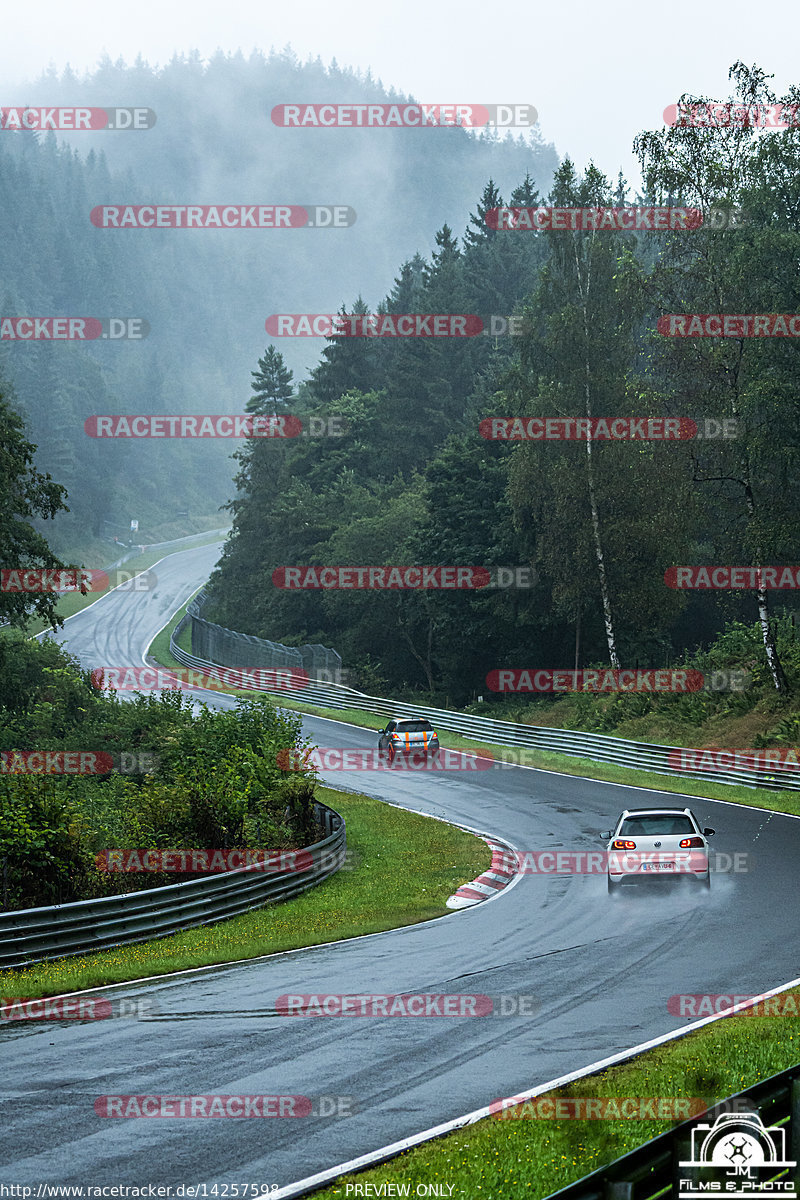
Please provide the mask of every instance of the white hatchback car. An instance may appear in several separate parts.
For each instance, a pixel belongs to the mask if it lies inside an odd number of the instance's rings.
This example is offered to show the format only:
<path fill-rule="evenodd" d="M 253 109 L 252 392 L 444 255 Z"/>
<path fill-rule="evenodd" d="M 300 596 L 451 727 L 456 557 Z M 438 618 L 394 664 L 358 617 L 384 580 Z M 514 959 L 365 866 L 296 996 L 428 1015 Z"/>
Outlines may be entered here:
<path fill-rule="evenodd" d="M 707 838 L 715 834 L 713 829 L 701 828 L 690 808 L 648 808 L 623 811 L 614 830 L 600 834 L 607 842 L 607 872 L 608 892 L 614 892 L 624 881 L 681 876 L 691 878 L 710 889 L 710 874 Z"/>

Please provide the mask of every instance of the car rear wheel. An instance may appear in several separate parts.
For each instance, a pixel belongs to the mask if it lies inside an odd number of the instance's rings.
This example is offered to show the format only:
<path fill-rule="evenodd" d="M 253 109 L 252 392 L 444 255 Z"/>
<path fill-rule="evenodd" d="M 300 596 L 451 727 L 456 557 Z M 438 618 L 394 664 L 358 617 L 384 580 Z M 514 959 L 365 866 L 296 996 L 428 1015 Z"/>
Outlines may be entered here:
<path fill-rule="evenodd" d="M 608 894 L 618 894 L 618 890 L 621 885 L 617 882 L 613 881 L 610 875 L 607 878 L 607 888 Z"/>

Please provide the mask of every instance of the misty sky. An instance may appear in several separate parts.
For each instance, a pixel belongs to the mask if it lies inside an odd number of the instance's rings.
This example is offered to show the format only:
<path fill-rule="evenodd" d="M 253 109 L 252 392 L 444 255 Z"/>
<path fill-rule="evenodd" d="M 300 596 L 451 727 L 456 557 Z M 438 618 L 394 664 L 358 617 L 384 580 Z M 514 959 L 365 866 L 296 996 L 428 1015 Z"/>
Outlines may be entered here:
<path fill-rule="evenodd" d="M 301 60 L 317 56 L 372 73 L 384 83 L 426 102 L 531 103 L 538 109 L 542 135 L 582 168 L 591 156 L 605 173 L 615 178 L 620 167 L 632 183 L 640 182 L 630 145 L 636 132 L 663 124 L 663 109 L 685 90 L 721 99 L 728 95 L 727 69 L 738 57 L 775 75 L 773 85 L 778 94 L 798 79 L 796 51 L 800 14 L 787 4 L 772 14 L 748 0 L 698 1 L 690 5 L 624 0 L 569 0 L 565 3 L 393 0 L 345 5 L 323 0 L 299 0 L 294 4 L 266 4 L 252 0 L 177 0 L 171 5 L 155 0 L 116 4 L 94 0 L 39 0 L 34 9 L 18 4 L 5 6 L 0 43 L 0 70 L 4 83 L 3 105 L 26 104 L 23 85 L 51 64 L 60 69 L 68 62 L 78 73 L 92 68 L 104 52 L 131 63 L 139 52 L 152 65 L 165 63 L 176 52 L 225 50 L 282 49 L 289 43 Z M 141 97 L 108 97 L 108 104 L 138 104 Z"/>

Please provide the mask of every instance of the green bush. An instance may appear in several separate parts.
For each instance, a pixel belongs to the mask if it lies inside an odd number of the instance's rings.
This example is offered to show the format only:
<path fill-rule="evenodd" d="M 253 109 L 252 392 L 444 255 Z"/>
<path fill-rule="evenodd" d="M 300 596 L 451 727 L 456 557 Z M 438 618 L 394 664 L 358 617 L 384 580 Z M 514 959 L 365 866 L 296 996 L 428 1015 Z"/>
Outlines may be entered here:
<path fill-rule="evenodd" d="M 78 664 L 53 643 L 10 641 L 0 641 L 0 650 L 18 690 L 0 684 L 0 750 L 146 752 L 155 759 L 151 772 L 124 776 L 115 771 L 102 776 L 0 775 L 0 867 L 5 909 L 45 905 L 177 882 L 173 874 L 105 872 L 97 869 L 94 858 L 104 849 L 297 849 L 318 839 L 319 833 L 313 814 L 314 781 L 280 770 L 279 754 L 303 744 L 301 716 L 278 709 L 271 698 L 261 695 L 237 701 L 235 711 L 213 711 L 176 691 L 138 697 L 126 702 L 96 692 Z"/>
<path fill-rule="evenodd" d="M 550 697 L 499 696 L 464 708 L 466 713 L 537 725 L 547 718 L 556 703 L 562 727 L 597 733 L 615 733 L 628 722 L 653 714 L 674 723 L 694 728 L 701 726 L 712 717 L 742 717 L 758 708 L 781 715 L 774 728 L 764 735 L 754 735 L 755 746 L 797 742 L 800 731 L 800 718 L 784 712 L 793 700 L 777 696 L 766 662 L 761 628 L 758 621 L 749 626 L 735 620 L 717 637 L 712 645 L 675 664 L 673 669 L 695 669 L 710 677 L 714 672 L 735 670 L 750 672 L 751 681 L 744 691 L 712 690 L 672 694 L 626 693 L 567 693 Z M 789 616 L 771 618 L 778 650 L 793 696 L 800 686 L 800 644 Z M 604 669 L 608 664 L 601 664 L 594 669 Z"/>
<path fill-rule="evenodd" d="M 19 776 L 0 776 L 0 878 L 3 908 L 23 908 L 54 904 L 94 894 L 92 877 L 95 873 L 91 853 L 82 840 L 69 801 L 59 791 L 53 777 Z"/>

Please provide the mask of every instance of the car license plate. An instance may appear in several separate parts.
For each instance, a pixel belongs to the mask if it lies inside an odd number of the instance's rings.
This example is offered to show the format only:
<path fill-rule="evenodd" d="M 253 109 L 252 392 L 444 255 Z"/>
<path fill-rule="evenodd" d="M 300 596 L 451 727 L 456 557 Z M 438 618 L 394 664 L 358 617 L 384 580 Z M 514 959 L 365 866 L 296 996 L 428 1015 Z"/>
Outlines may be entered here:
<path fill-rule="evenodd" d="M 642 864 L 641 869 L 644 871 L 649 870 L 656 871 L 660 870 L 665 871 L 674 871 L 675 867 L 674 862 L 666 862 L 660 863 Z"/>

